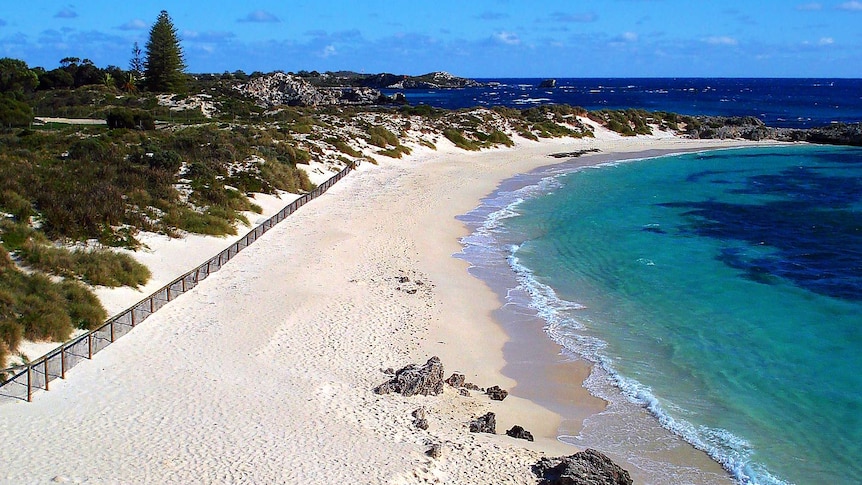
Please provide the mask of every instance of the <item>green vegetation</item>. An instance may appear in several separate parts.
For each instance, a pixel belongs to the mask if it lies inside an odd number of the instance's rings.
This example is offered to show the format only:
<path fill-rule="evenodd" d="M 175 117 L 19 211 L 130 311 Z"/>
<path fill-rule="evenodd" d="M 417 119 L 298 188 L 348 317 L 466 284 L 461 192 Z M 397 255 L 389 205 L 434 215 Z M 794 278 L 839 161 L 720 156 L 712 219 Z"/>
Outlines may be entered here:
<path fill-rule="evenodd" d="M 62 341 L 68 339 L 75 328 L 92 329 L 101 324 L 107 316 L 106 312 L 92 292 L 78 282 L 71 280 L 64 280 L 58 283 L 39 273 L 27 275 L 17 269 L 4 248 L 0 247 L 0 361 L 4 361 L 18 345 L 21 339 Z"/>
<path fill-rule="evenodd" d="M 481 148 L 477 142 L 467 139 L 462 132 L 454 128 L 448 128 L 443 131 L 443 135 L 458 147 L 466 150 L 475 151 Z"/>
<path fill-rule="evenodd" d="M 367 128 L 368 139 L 367 140 L 369 144 L 382 148 L 386 148 L 388 146 L 398 146 L 400 143 L 399 138 L 393 133 L 384 127 L 377 125 L 372 125 Z"/>
<path fill-rule="evenodd" d="M 399 144 L 393 148 L 380 151 L 378 151 L 379 154 L 393 158 L 401 159 L 403 153 L 408 155 L 411 153 L 411 149 L 405 146 Z"/>

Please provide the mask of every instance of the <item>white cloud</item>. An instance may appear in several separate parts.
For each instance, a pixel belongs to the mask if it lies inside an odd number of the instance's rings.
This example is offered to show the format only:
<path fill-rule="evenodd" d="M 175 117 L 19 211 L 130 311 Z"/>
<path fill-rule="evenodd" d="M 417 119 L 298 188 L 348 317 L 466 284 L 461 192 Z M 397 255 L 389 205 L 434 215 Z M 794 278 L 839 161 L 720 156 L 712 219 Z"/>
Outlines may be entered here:
<path fill-rule="evenodd" d="M 823 4 L 816 2 L 801 4 L 796 7 L 797 10 L 802 11 L 818 11 L 823 9 Z"/>
<path fill-rule="evenodd" d="M 550 14 L 553 21 L 567 23 L 589 23 L 594 22 L 599 18 L 596 14 L 591 12 L 585 13 L 569 13 L 557 11 Z"/>
<path fill-rule="evenodd" d="M 78 17 L 77 13 L 71 9 L 69 8 L 64 8 L 58 12 L 53 16 L 56 18 L 62 18 L 69 19 Z"/>
<path fill-rule="evenodd" d="M 628 42 L 636 42 L 638 39 L 638 34 L 634 32 L 626 32 L 621 35 L 621 39 Z"/>
<path fill-rule="evenodd" d="M 280 22 L 280 19 L 272 13 L 262 10 L 257 10 L 250 13 L 246 16 L 237 20 L 240 22 L 267 23 L 276 23 Z"/>
<path fill-rule="evenodd" d="M 862 11 L 862 2 L 855 0 L 844 2 L 837 7 L 842 10 L 851 11 Z"/>
<path fill-rule="evenodd" d="M 321 57 L 326 58 L 337 55 L 337 51 L 335 46 L 331 44 L 326 46 L 325 46 L 321 54 Z"/>
<path fill-rule="evenodd" d="M 134 19 L 127 22 L 117 27 L 118 29 L 123 30 L 129 31 L 136 30 L 145 30 L 149 27 L 143 20 L 139 19 Z"/>
<path fill-rule="evenodd" d="M 510 45 L 516 45 L 521 43 L 519 38 L 516 34 L 509 32 L 501 32 L 494 34 L 494 38 L 499 42 Z"/>
<path fill-rule="evenodd" d="M 834 44 L 834 39 L 830 37 L 824 37 L 819 40 L 818 45 L 822 46 L 826 46 Z"/>
<path fill-rule="evenodd" d="M 712 36 L 714 37 L 709 37 L 703 40 L 707 43 L 713 45 L 730 46 L 734 46 L 738 45 L 737 39 L 731 37 L 725 36 Z"/>

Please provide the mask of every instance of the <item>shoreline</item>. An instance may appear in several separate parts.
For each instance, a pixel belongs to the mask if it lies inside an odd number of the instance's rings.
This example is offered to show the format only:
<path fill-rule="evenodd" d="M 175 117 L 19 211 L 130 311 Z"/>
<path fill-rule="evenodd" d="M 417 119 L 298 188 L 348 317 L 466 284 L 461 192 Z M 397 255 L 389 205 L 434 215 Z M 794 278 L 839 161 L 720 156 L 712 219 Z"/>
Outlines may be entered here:
<path fill-rule="evenodd" d="M 644 455 L 649 454 L 653 464 L 666 464 L 673 467 L 672 477 L 657 477 L 655 471 L 643 469 L 651 462 L 636 464 L 624 456 L 596 445 L 579 445 L 588 420 L 600 422 L 603 414 L 615 414 L 608 409 L 613 403 L 619 408 L 619 401 L 627 399 L 615 388 L 612 402 L 590 393 L 584 382 L 589 378 L 604 379 L 605 371 L 568 350 L 553 340 L 544 329 L 547 322 L 533 310 L 525 308 L 523 303 L 511 303 L 512 291 L 520 285 L 506 258 L 508 254 L 494 252 L 492 257 L 474 254 L 463 258 L 476 263 L 469 270 L 474 276 L 493 289 L 500 305 L 492 316 L 509 338 L 503 349 L 505 365 L 501 373 L 517 381 L 512 394 L 526 399 L 556 413 L 559 418 L 559 428 L 548 439 L 557 439 L 573 447 L 590 447 L 598 449 L 612 458 L 631 474 L 636 483 L 670 483 L 729 484 L 736 483 L 727 471 L 707 454 L 661 426 L 654 415 L 646 412 L 638 413 L 640 407 L 625 401 L 623 412 L 640 414 L 634 421 L 656 442 L 662 441 L 661 446 L 653 446 L 644 439 L 640 449 Z M 587 167 L 596 167 L 607 164 L 626 163 L 686 153 L 749 147 L 762 145 L 749 144 L 740 146 L 673 149 L 651 149 L 622 156 L 618 153 L 597 153 L 590 159 L 572 159 L 539 168 L 503 181 L 497 190 L 483 200 L 491 200 L 490 209 L 478 208 L 462 218 L 474 230 L 486 220 L 489 212 L 502 207 L 499 194 L 513 193 L 526 187 L 533 187 L 550 177 Z M 527 296 L 516 291 L 513 300 L 520 301 Z M 521 195 L 503 200 L 520 199 Z"/>
<path fill-rule="evenodd" d="M 355 478 L 399 483 L 488 482 L 532 483 L 528 467 L 543 454 L 555 456 L 578 451 L 556 439 L 564 417 L 520 395 L 517 380 L 507 375 L 506 333 L 493 316 L 500 305 L 497 293 L 467 271 L 469 264 L 455 257 L 467 228 L 455 217 L 471 211 L 504 180 L 540 167 L 559 164 L 548 153 L 593 147 L 616 151 L 620 160 L 644 147 L 666 144 L 670 150 L 722 148 L 752 143 L 647 138 L 614 140 L 553 140 L 470 154 L 440 143 L 436 152 L 418 149 L 403 160 L 383 161 L 380 167 L 363 167 L 275 228 L 196 289 L 149 318 L 144 325 L 72 371 L 69 379 L 36 396 L 32 404 L 13 404 L 0 410 L 0 457 L 11 466 L 0 474 L 0 481 L 43 482 L 56 477 L 79 481 L 287 481 Z M 433 355 L 440 355 L 447 376 L 457 370 L 482 387 L 497 385 L 516 392 L 502 403 L 477 394 L 465 399 L 449 388 L 439 397 L 374 396 L 369 390 L 386 379 L 379 369 L 423 362 Z M 498 436 L 473 435 L 465 430 L 466 421 L 489 411 L 498 413 Z M 427 432 L 412 428 L 410 412 L 420 406 L 428 409 L 431 427 Z M 534 443 L 509 438 L 501 433 L 516 423 L 537 435 Z M 402 291 L 395 280 L 402 275 L 423 283 L 416 294 Z M 429 443 L 443 443 L 444 455 L 436 461 L 423 455 Z M 43 458 L 32 464 L 33 452 Z"/>

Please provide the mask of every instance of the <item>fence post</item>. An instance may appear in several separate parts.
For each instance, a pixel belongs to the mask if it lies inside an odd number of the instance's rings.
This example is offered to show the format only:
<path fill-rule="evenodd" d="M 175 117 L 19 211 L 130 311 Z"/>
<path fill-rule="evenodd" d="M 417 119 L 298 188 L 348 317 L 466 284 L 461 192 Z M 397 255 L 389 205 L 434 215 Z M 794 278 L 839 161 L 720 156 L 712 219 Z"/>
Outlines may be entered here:
<path fill-rule="evenodd" d="M 28 364 L 27 371 L 27 400 L 28 402 L 32 402 L 32 366 Z"/>
<path fill-rule="evenodd" d="M 138 306 L 136 306 L 132 308 L 130 312 L 131 326 L 134 327 L 136 326 L 136 315 L 135 311 L 137 307 Z"/>
<path fill-rule="evenodd" d="M 115 340 L 115 332 L 114 321 L 113 319 L 109 322 L 110 328 L 110 341 L 112 344 Z"/>
<path fill-rule="evenodd" d="M 186 280 L 185 275 L 182 279 L 182 291 L 184 294 L 187 290 L 186 289 Z"/>
<path fill-rule="evenodd" d="M 44 360 L 45 386 L 45 390 L 48 391 L 49 389 L 49 373 L 48 360 L 46 357 Z"/>
<path fill-rule="evenodd" d="M 149 298 L 150 308 L 150 314 L 154 313 L 155 312 L 154 305 L 154 298 L 151 294 L 150 300 Z"/>
<path fill-rule="evenodd" d="M 171 286 L 173 285 L 168 285 L 166 288 L 167 301 L 170 302 L 171 300 Z"/>
<path fill-rule="evenodd" d="M 65 352 L 66 348 L 64 343 L 61 347 L 61 379 L 65 379 L 66 365 L 66 363 Z"/>
<path fill-rule="evenodd" d="M 88 333 L 88 359 L 92 360 L 93 354 L 93 344 L 92 333 Z"/>

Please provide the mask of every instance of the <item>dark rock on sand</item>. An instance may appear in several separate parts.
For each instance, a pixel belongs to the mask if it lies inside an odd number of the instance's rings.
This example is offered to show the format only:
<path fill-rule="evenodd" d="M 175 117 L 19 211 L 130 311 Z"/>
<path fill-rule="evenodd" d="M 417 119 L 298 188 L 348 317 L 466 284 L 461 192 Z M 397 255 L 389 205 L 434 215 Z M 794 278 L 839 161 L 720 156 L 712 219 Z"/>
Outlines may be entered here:
<path fill-rule="evenodd" d="M 506 435 L 518 439 L 523 439 L 529 441 L 534 441 L 533 435 L 522 427 L 518 425 L 514 425 L 512 428 L 506 431 Z"/>
<path fill-rule="evenodd" d="M 482 416 L 471 421 L 469 425 L 470 432 L 477 433 L 483 433 L 496 434 L 496 424 L 495 413 L 490 412 Z"/>
<path fill-rule="evenodd" d="M 373 391 L 378 394 L 399 393 L 407 397 L 418 395 L 438 395 L 443 392 L 443 366 L 439 358 L 434 356 L 423 365 L 411 364 L 397 371 L 392 379 L 376 387 Z"/>
<path fill-rule="evenodd" d="M 502 389 L 498 386 L 494 386 L 486 390 L 486 394 L 493 400 L 499 401 L 503 401 L 508 395 L 508 391 Z"/>
<path fill-rule="evenodd" d="M 429 426 L 428 422 L 426 418 L 426 409 L 421 407 L 413 411 L 412 415 L 414 418 L 413 425 L 422 430 L 427 430 Z"/>
<path fill-rule="evenodd" d="M 426 452 L 426 455 L 430 457 L 435 459 L 440 458 L 441 455 L 442 457 L 442 445 L 438 443 L 434 443 Z"/>
<path fill-rule="evenodd" d="M 545 485 L 631 485 L 633 482 L 628 472 L 620 467 L 603 454 L 590 448 L 586 450 L 567 457 L 551 458 L 542 458 L 533 468 L 533 472 L 541 479 L 540 484 Z"/>
<path fill-rule="evenodd" d="M 460 388 L 464 386 L 465 380 L 465 375 L 457 373 L 453 373 L 445 382 L 452 387 L 456 388 Z"/>

